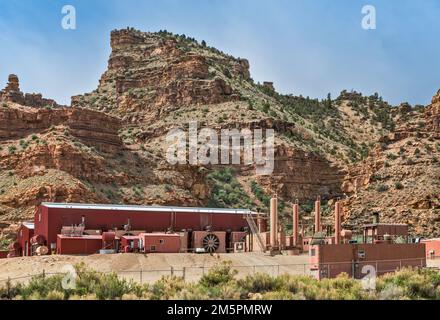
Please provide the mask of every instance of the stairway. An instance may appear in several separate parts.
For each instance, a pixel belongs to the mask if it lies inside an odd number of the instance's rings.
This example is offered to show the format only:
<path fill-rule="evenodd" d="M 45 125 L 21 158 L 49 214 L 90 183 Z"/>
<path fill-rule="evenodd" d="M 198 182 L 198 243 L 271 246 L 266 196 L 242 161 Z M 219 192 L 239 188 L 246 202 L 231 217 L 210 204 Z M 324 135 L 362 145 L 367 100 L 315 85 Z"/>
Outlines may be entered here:
<path fill-rule="evenodd" d="M 257 241 L 260 248 L 263 253 L 267 252 L 266 251 L 266 247 L 259 233 L 258 227 L 257 226 L 254 220 L 253 214 L 249 212 L 246 216 L 245 218 L 250 228 L 252 235 L 257 238 Z"/>

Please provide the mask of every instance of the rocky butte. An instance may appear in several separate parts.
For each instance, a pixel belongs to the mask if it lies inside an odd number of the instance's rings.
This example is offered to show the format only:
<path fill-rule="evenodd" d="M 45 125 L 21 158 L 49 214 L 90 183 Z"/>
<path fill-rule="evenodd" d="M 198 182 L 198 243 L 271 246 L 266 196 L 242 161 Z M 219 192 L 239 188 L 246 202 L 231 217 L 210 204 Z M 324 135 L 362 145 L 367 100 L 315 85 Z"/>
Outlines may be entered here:
<path fill-rule="evenodd" d="M 5 88 L 0 94 L 0 220 L 6 228 L 30 217 L 34 205 L 44 201 L 53 201 L 231 207 L 246 207 L 267 212 L 269 197 L 276 192 L 280 199 L 280 220 L 288 224 L 292 204 L 298 199 L 302 202 L 301 220 L 312 225 L 312 204 L 318 194 L 323 200 L 323 223 L 333 223 L 331 206 L 335 198 L 344 198 L 344 224 L 355 229 L 363 222 L 370 221 L 372 211 L 382 211 L 384 221 L 409 223 L 414 233 L 429 236 L 440 236 L 439 110 L 440 96 L 436 94 L 430 106 L 416 109 L 407 104 L 392 107 L 377 94 L 366 96 L 354 91 L 344 91 L 336 98 L 322 100 L 278 93 L 270 80 L 260 85 L 250 75 L 250 64 L 246 59 L 234 57 L 189 37 L 168 32 L 143 32 L 128 28 L 112 31 L 108 67 L 92 92 L 72 97 L 71 107 L 63 106 L 38 94 L 25 94 L 20 91 L 18 76 L 11 75 Z M 216 129 L 275 129 L 275 170 L 271 176 L 256 176 L 254 165 L 222 166 L 170 165 L 166 160 L 166 135 L 173 128 L 186 129 L 190 121 L 197 121 L 201 126 Z"/>

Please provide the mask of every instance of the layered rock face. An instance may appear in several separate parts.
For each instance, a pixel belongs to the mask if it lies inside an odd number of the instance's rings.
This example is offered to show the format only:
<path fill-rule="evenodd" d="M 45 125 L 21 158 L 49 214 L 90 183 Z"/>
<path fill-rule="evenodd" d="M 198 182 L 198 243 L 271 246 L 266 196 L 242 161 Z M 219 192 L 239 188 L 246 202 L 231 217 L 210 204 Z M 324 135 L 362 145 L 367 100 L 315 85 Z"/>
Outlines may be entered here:
<path fill-rule="evenodd" d="M 377 146 L 366 160 L 350 167 L 341 189 L 349 196 L 345 201 L 345 227 L 360 231 L 360 226 L 365 223 L 371 222 L 373 212 L 380 212 L 382 222 L 409 224 L 412 233 L 420 236 L 431 237 L 440 236 L 440 164 L 440 144 L 438 139 L 437 114 L 438 99 L 435 95 L 432 105 L 426 108 L 424 115 L 407 108 L 398 112 L 405 112 L 405 117 L 397 122 L 397 126 L 394 132 L 381 139 L 381 146 Z"/>
<path fill-rule="evenodd" d="M 212 69 L 216 63 L 226 63 L 191 49 L 191 43 L 186 40 L 179 41 L 172 37 L 165 37 L 150 33 L 144 33 L 132 29 L 113 31 L 111 35 L 111 43 L 112 51 L 108 65 L 108 69 L 101 78 L 99 86 L 96 92 L 83 96 L 72 97 L 72 106 L 87 106 L 124 116 L 128 112 L 137 112 L 148 115 L 158 115 L 165 107 L 174 106 L 183 106 L 203 104 L 215 104 L 240 99 L 230 85 L 221 77 L 216 76 Z M 249 63 L 242 59 L 231 59 L 227 61 L 234 76 L 239 76 L 245 79 L 249 78 Z M 97 101 L 98 96 L 107 98 Z"/>
<path fill-rule="evenodd" d="M 70 108 L 57 108 L 52 110 L 48 109 L 32 108 L 11 105 L 10 107 L 0 107 L 0 140 L 19 139 L 29 135 L 47 130 L 54 126 L 63 125 L 67 126 L 73 136 L 79 138 L 87 144 L 96 147 L 105 152 L 112 153 L 116 153 L 122 144 L 117 132 L 121 128 L 119 119 L 105 114 L 86 109 Z"/>
<path fill-rule="evenodd" d="M 343 169 L 316 155 L 299 150 L 293 149 L 284 145 L 280 145 L 276 147 L 275 156 L 275 163 L 273 175 L 267 176 L 262 176 L 258 178 L 258 182 L 267 189 L 274 192 L 284 199 L 298 200 L 303 202 L 320 196 L 324 199 L 331 199 L 342 195 L 341 184 L 345 174 Z"/>
<path fill-rule="evenodd" d="M 23 94 L 20 90 L 18 76 L 11 75 L 5 89 L 0 94 L 0 221 L 14 221 L 31 216 L 34 205 L 42 201 L 60 201 L 195 206 L 210 206 L 213 200 L 220 199 L 220 205 L 231 207 L 244 204 L 263 208 L 265 198 L 275 192 L 286 205 L 280 216 L 291 214 L 290 205 L 297 199 L 306 206 L 318 196 L 325 200 L 340 197 L 346 198 L 344 209 L 345 227 L 357 230 L 362 223 L 371 221 L 371 212 L 382 212 L 382 221 L 409 223 L 415 235 L 440 236 L 439 187 L 440 175 L 438 151 L 440 95 L 436 95 L 424 115 L 416 112 L 407 103 L 393 109 L 376 94 L 368 97 L 356 92 L 343 91 L 338 99 L 322 101 L 277 93 L 271 81 L 256 85 L 250 77 L 248 60 L 233 57 L 186 37 L 163 32 L 147 33 L 126 29 L 111 32 L 111 55 L 108 62 L 108 70 L 102 75 L 98 88 L 90 93 L 72 97 L 72 108 L 63 107 L 39 94 Z M 275 166 L 272 175 L 257 176 L 255 165 L 170 165 L 166 159 L 166 137 L 171 129 L 180 129 L 186 132 L 190 121 L 197 121 L 203 127 L 219 133 L 223 129 L 273 129 L 275 133 Z M 250 202 L 233 202 L 246 195 Z M 222 181 L 213 185 L 212 174 Z M 232 174 L 221 173 L 226 166 Z M 301 212 L 303 219 L 311 212 Z"/>

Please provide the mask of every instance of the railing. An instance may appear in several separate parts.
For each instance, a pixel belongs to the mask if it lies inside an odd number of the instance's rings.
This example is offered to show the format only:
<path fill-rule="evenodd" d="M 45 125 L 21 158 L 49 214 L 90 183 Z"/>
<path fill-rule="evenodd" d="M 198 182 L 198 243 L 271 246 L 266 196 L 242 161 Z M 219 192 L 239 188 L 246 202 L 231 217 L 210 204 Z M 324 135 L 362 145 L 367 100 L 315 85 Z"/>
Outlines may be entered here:
<path fill-rule="evenodd" d="M 253 216 L 250 213 L 246 215 L 246 220 L 251 230 L 252 235 L 257 238 L 257 241 L 260 248 L 262 252 L 266 252 L 266 247 L 260 235 L 258 228 L 255 223 Z"/>

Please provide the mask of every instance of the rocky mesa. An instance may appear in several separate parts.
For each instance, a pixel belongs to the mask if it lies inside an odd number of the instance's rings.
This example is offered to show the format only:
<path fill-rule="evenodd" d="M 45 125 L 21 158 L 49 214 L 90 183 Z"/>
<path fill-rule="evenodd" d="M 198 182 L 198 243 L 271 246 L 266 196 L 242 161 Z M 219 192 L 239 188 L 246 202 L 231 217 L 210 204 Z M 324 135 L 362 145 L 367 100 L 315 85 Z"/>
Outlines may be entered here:
<path fill-rule="evenodd" d="M 321 196 L 325 215 L 322 219 L 331 223 L 331 204 L 336 197 L 345 199 L 344 214 L 346 227 L 357 229 L 362 223 L 371 220 L 371 212 L 382 212 L 384 221 L 410 223 L 413 233 L 424 236 L 440 236 L 439 200 L 440 190 L 439 164 L 440 150 L 440 94 L 434 96 L 431 106 L 415 108 L 407 104 L 392 107 L 376 93 L 367 97 L 355 91 L 343 91 L 338 97 L 322 99 L 280 94 L 272 82 L 257 83 L 251 78 L 249 60 L 234 57 L 193 38 L 164 31 L 152 33 L 128 28 L 112 31 L 108 67 L 100 79 L 97 88 L 91 92 L 72 97 L 71 106 L 63 106 L 38 94 L 25 94 L 20 91 L 18 76 L 11 75 L 4 90 L 0 91 L 0 220 L 8 225 L 29 218 L 34 206 L 42 201 L 58 201 L 199 206 L 246 207 L 266 212 L 269 198 L 275 192 L 280 198 L 281 221 L 288 221 L 292 204 L 298 199 L 302 204 L 301 216 L 306 221 L 311 218 L 311 205 L 317 196 Z M 223 129 L 273 129 L 275 133 L 275 164 L 273 174 L 264 176 L 257 175 L 255 165 L 170 165 L 166 158 L 168 146 L 167 135 L 173 128 L 186 132 L 190 121 L 197 123 L 198 129 L 209 128 L 219 132 Z"/>

